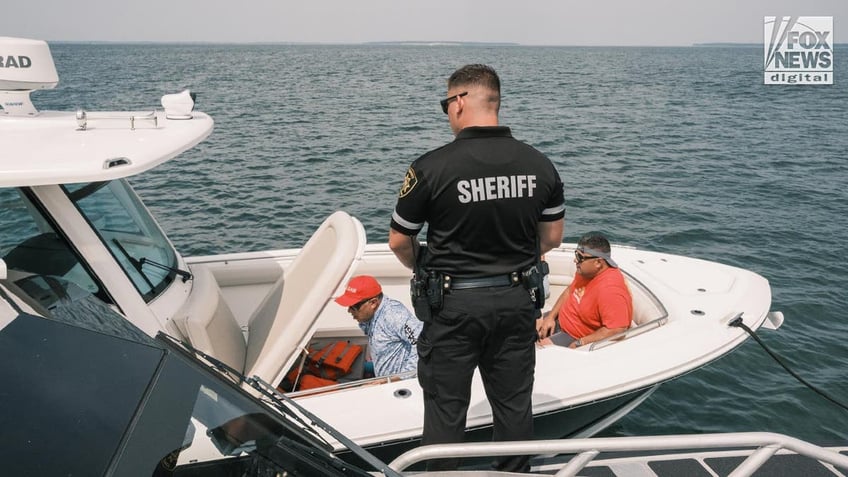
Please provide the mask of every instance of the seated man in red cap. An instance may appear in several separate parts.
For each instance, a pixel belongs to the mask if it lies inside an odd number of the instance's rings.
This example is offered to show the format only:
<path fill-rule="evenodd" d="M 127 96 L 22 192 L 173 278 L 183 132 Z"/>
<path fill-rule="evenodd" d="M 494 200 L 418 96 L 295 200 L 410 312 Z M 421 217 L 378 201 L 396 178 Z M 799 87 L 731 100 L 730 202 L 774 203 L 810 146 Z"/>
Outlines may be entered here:
<path fill-rule="evenodd" d="M 631 295 L 622 273 L 611 256 L 611 248 L 608 240 L 600 234 L 586 234 L 579 240 L 575 255 L 576 272 L 572 282 L 561 295 L 549 313 L 538 319 L 536 325 L 541 344 L 555 344 L 573 348 L 604 339 L 625 330 L 630 326 L 633 308 Z M 562 333 L 550 334 L 561 329 Z"/>
<path fill-rule="evenodd" d="M 346 307 L 368 338 L 369 354 L 373 363 L 375 376 L 386 376 L 417 369 L 418 356 L 416 346 L 423 324 L 400 302 L 383 295 L 381 286 L 373 276 L 361 275 L 351 278 L 344 294 L 334 300 L 340 305 Z"/>

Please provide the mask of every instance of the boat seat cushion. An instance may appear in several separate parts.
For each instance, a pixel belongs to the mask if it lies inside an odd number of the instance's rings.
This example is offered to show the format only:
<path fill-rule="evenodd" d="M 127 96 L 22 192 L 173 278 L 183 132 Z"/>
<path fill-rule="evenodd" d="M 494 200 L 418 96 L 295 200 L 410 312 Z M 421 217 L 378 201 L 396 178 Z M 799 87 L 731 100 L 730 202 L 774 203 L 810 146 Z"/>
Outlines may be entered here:
<path fill-rule="evenodd" d="M 665 314 L 664 310 L 659 308 L 653 299 L 651 294 L 642 287 L 644 286 L 628 279 L 628 287 L 631 293 L 633 306 L 632 322 L 631 327 L 639 326 L 661 317 Z"/>
<path fill-rule="evenodd" d="M 218 359 L 239 371 L 244 368 L 246 348 L 244 336 L 232 312 L 222 296 L 216 280 L 207 266 L 195 265 L 190 269 L 193 275 L 192 290 L 187 301 L 174 317 L 174 322 L 179 330 L 188 340 L 193 347 Z"/>

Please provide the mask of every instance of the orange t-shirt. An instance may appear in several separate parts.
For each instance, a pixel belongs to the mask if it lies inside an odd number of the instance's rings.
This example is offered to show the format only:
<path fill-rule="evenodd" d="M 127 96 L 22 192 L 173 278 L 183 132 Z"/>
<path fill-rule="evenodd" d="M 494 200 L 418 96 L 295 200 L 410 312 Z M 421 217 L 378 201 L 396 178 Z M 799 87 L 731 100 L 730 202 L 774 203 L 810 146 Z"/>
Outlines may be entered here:
<path fill-rule="evenodd" d="M 577 273 L 570 287 L 570 292 L 560 310 L 558 315 L 560 327 L 574 338 L 582 338 L 592 333 L 603 326 L 610 329 L 625 327 L 629 327 L 632 319 L 632 298 L 621 271 L 617 268 L 608 268 L 592 279 L 588 281 Z"/>

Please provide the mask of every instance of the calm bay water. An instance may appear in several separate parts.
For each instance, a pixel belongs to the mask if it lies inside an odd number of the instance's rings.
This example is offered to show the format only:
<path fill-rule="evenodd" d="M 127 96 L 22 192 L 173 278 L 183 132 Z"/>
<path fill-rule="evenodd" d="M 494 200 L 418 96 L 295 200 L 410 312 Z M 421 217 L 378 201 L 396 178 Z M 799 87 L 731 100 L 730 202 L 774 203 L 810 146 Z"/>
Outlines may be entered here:
<path fill-rule="evenodd" d="M 514 135 L 544 151 L 556 164 L 566 186 L 566 242 L 592 230 L 604 232 L 616 243 L 712 260 L 751 269 L 768 278 L 773 288 L 773 309 L 785 312 L 786 322 L 778 332 L 760 332 L 761 338 L 807 380 L 848 403 L 848 313 L 846 258 L 848 201 L 848 68 L 837 48 L 834 86 L 763 86 L 760 48 L 634 48 L 403 46 L 178 45 L 52 44 L 60 81 L 58 89 L 33 95 L 39 109 L 151 110 L 162 94 L 188 87 L 199 95 L 197 108 L 212 115 L 217 125 L 211 137 L 192 151 L 131 181 L 184 256 L 301 246 L 325 216 L 340 208 L 358 217 L 367 229 L 369 242 L 385 242 L 391 211 L 407 165 L 422 153 L 453 139 L 439 105 L 446 78 L 458 65 L 476 62 L 490 63 L 500 72 L 503 84 L 502 124 L 512 127 Z M 666 385 L 604 435 L 627 435 L 761 430 L 779 432 L 823 443 L 848 440 L 848 413 L 801 386 L 750 340 L 732 355 Z"/>

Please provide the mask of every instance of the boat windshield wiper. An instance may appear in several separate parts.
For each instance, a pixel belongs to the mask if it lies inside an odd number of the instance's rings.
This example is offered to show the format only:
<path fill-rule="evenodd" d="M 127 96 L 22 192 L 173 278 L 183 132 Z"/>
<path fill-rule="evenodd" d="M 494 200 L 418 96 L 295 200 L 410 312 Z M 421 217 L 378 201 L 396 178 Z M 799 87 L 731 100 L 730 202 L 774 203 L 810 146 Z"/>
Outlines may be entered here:
<path fill-rule="evenodd" d="M 161 264 L 150 259 L 145 257 L 139 259 L 140 266 L 147 264 L 154 266 L 160 269 L 168 271 L 172 271 L 181 277 L 184 283 L 188 280 L 192 279 L 193 277 L 191 273 L 182 269 Z"/>
<path fill-rule="evenodd" d="M 118 249 L 138 272 L 147 285 L 152 289 L 155 289 L 154 285 L 144 272 L 142 268 L 142 262 L 139 260 L 132 257 L 129 253 L 119 241 L 115 238 L 113 238 L 112 241 L 117 247 Z"/>
<path fill-rule="evenodd" d="M 183 348 L 209 364 L 211 368 L 219 372 L 237 384 L 246 383 L 255 388 L 243 374 L 239 371 L 225 363 L 195 348 L 189 344 L 181 341 L 165 333 L 159 332 L 160 336 Z M 327 450 L 332 451 L 332 446 L 313 427 L 290 409 L 285 407 L 281 407 L 278 403 L 272 402 L 281 413 L 298 423 L 301 429 L 308 432 L 323 445 Z"/>
<path fill-rule="evenodd" d="M 319 434 L 315 428 L 321 429 L 347 448 L 358 457 L 388 477 L 403 477 L 398 472 L 331 426 L 307 410 L 290 398 L 281 393 L 274 387 L 260 378 L 255 376 L 249 378 L 227 364 L 167 334 L 160 332 L 160 336 L 187 350 L 206 361 L 219 371 L 239 383 L 245 383 L 258 392 L 265 398 L 267 403 L 273 405 L 280 413 L 301 425 L 302 429 L 314 435 L 316 439 L 324 443 L 328 450 L 332 450 L 332 446 Z M 310 420 L 311 424 L 302 419 L 301 415 Z"/>
<path fill-rule="evenodd" d="M 164 338 L 188 351 L 210 364 L 212 368 L 224 375 L 237 384 L 244 383 L 248 383 L 248 379 L 239 371 L 225 363 L 195 348 L 189 344 L 181 341 L 161 331 L 158 335 Z M 321 441 L 328 450 L 332 450 L 332 446 L 310 425 L 289 409 L 285 408 L 280 408 L 283 414 L 291 418 L 301 425 L 301 428 L 313 434 L 315 438 Z"/>
<path fill-rule="evenodd" d="M 246 383 L 270 399 L 275 406 L 282 409 L 288 407 L 292 408 L 310 420 L 316 426 L 330 435 L 351 451 L 358 457 L 380 471 L 386 476 L 393 477 L 403 477 L 398 472 L 394 470 L 375 456 L 357 444 L 349 438 L 287 396 L 281 393 L 273 386 L 256 376 L 245 379 Z"/>
<path fill-rule="evenodd" d="M 136 269 L 151 289 L 155 287 L 143 270 L 143 266 L 146 264 L 167 271 L 173 272 L 182 278 L 183 283 L 193 278 L 193 275 L 189 272 L 178 268 L 165 265 L 152 260 L 146 257 L 142 257 L 139 259 L 133 258 L 117 238 L 112 238 L 112 241 L 135 269 Z"/>

